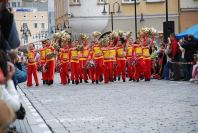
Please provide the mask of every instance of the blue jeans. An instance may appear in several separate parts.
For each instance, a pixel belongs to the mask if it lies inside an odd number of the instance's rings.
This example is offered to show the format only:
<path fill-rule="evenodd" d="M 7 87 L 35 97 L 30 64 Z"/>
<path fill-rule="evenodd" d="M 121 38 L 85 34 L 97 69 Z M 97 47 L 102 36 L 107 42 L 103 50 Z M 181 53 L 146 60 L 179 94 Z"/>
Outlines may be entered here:
<path fill-rule="evenodd" d="M 163 75 L 163 76 L 165 80 L 169 80 L 170 78 L 170 77 L 171 63 L 169 62 L 167 62 L 164 68 Z"/>

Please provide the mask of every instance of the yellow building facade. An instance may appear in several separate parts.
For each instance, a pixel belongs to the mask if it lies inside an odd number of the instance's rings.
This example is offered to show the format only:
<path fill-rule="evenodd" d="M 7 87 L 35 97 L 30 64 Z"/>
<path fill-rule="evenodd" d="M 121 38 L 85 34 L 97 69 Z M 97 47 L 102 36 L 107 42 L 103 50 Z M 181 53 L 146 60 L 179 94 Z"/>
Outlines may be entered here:
<path fill-rule="evenodd" d="M 163 33 L 163 22 L 166 21 L 166 4 L 165 0 L 137 0 L 137 24 L 138 30 L 142 27 L 152 27 L 156 28 L 159 32 Z M 111 6 L 111 11 L 113 11 L 113 3 L 118 2 L 120 6 L 121 14 L 116 14 L 115 12 L 114 19 L 114 29 L 130 30 L 130 31 L 134 32 L 135 26 L 135 5 L 133 0 L 117 0 L 119 1 L 112 0 L 108 0 L 108 4 L 109 2 Z M 175 32 L 178 33 L 179 31 L 179 12 L 178 14 L 179 8 L 179 0 L 168 0 L 169 21 L 174 21 L 175 23 Z M 109 31 L 111 26 L 111 21 L 109 21 L 109 25 L 107 27 L 106 32 L 108 28 Z M 114 10 L 115 11 L 117 11 L 118 6 L 115 3 Z M 107 5 L 107 9 L 108 11 L 108 7 Z"/>
<path fill-rule="evenodd" d="M 32 10 L 24 11 L 20 11 L 14 10 L 14 15 L 19 36 L 21 40 L 21 45 L 23 45 L 32 42 L 36 42 L 34 41 L 40 40 L 48 36 L 49 32 L 48 31 L 48 12 L 46 11 L 36 11 Z M 26 30 L 23 27 L 25 24 L 28 28 L 30 32 L 26 37 L 22 30 Z"/>

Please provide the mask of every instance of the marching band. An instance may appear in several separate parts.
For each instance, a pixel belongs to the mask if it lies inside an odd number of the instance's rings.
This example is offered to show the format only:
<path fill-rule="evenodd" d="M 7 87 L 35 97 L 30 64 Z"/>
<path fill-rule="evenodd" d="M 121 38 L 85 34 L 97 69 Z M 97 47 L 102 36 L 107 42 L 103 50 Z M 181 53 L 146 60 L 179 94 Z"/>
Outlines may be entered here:
<path fill-rule="evenodd" d="M 38 62 L 34 61 L 36 50 L 34 50 L 33 44 L 29 44 L 29 49 L 27 57 L 28 61 L 27 67 L 28 71 L 28 77 L 27 86 L 32 86 L 32 73 L 37 87 L 39 85 L 37 73 L 37 62 L 41 67 L 43 84 L 52 85 L 54 82 L 54 78 L 55 68 L 58 67 L 60 75 L 61 83 L 63 85 L 69 84 L 71 79 L 72 84 L 78 84 L 83 82 L 88 83 L 89 79 L 93 84 L 98 84 L 104 80 L 105 84 L 116 81 L 116 80 L 126 82 L 126 76 L 131 81 L 139 82 L 140 78 L 144 78 L 145 81 L 150 81 L 151 75 L 151 61 L 149 49 L 151 44 L 148 44 L 148 38 L 146 34 L 140 34 L 138 41 L 133 42 L 131 38 L 131 32 L 126 32 L 120 33 L 116 36 L 114 32 L 106 35 L 101 38 L 101 32 L 93 32 L 94 41 L 89 44 L 88 36 L 82 33 L 80 35 L 80 39 L 72 42 L 69 34 L 65 30 L 61 33 L 55 33 L 52 43 L 47 39 L 42 41 L 42 47 L 38 52 L 40 56 Z"/>

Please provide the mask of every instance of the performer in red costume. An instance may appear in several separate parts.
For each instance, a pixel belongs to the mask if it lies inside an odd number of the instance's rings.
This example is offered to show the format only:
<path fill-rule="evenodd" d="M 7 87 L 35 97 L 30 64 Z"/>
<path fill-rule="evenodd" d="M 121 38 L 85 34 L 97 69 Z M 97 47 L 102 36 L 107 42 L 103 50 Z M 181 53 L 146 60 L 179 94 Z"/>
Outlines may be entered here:
<path fill-rule="evenodd" d="M 95 38 L 95 42 L 93 48 L 92 46 L 93 50 L 92 49 L 93 53 L 93 58 L 96 64 L 94 65 L 96 65 L 95 70 L 95 78 L 96 84 L 98 84 L 100 79 L 101 79 L 101 77 L 103 74 L 103 54 L 98 41 L 99 37 L 101 34 L 100 32 L 94 32 L 93 34 Z"/>
<path fill-rule="evenodd" d="M 111 82 L 116 81 L 116 49 L 114 45 L 115 44 L 113 40 L 110 42 L 109 49 L 109 57 L 110 55 L 109 60 L 109 79 Z"/>
<path fill-rule="evenodd" d="M 104 82 L 105 84 L 109 83 L 110 75 L 110 52 L 108 44 L 109 43 L 105 41 L 103 45 L 102 43 L 102 49 L 101 47 L 103 54 L 104 64 L 103 68 L 104 76 Z"/>
<path fill-rule="evenodd" d="M 149 51 L 149 47 L 147 43 L 143 43 L 142 46 L 142 51 L 144 64 L 143 67 L 144 73 L 144 77 L 145 81 L 150 81 L 151 73 L 151 59 Z"/>
<path fill-rule="evenodd" d="M 93 56 L 93 49 L 90 49 L 89 51 L 88 60 L 87 58 L 86 68 L 87 68 L 89 73 L 89 77 L 92 81 L 93 84 L 95 81 L 95 64 Z M 91 42 L 91 46 L 92 46 L 96 43 L 94 42 L 95 41 Z"/>
<path fill-rule="evenodd" d="M 35 79 L 36 86 L 39 86 L 38 76 L 37 71 L 37 67 L 35 59 L 35 57 L 34 44 L 30 43 L 32 44 L 29 44 L 29 49 L 27 57 L 28 58 L 27 69 L 27 86 L 30 87 L 32 86 L 32 74 L 34 77 L 34 81 Z"/>
<path fill-rule="evenodd" d="M 126 50 L 126 56 L 128 65 L 127 68 L 128 73 L 129 81 L 132 81 L 133 80 L 134 68 L 132 63 L 133 57 L 133 47 L 132 40 L 129 40 L 126 47 L 127 47 Z"/>
<path fill-rule="evenodd" d="M 126 60 L 124 52 L 124 47 L 122 43 L 120 42 L 122 41 L 118 41 L 116 49 L 117 61 L 117 70 L 118 80 L 120 80 L 120 76 L 122 75 L 122 79 L 124 83 L 126 80 Z"/>
<path fill-rule="evenodd" d="M 44 66 L 46 63 L 46 50 L 45 52 L 46 48 L 46 43 L 45 45 L 46 41 L 45 39 L 43 42 L 42 40 L 42 47 L 39 52 L 40 54 L 40 59 L 39 59 L 41 66 L 41 68 L 44 68 Z M 47 73 L 46 72 L 42 70 L 42 76 L 43 84 L 46 84 L 47 82 L 46 83 L 47 79 Z"/>
<path fill-rule="evenodd" d="M 62 48 L 60 48 L 59 55 L 60 68 L 61 84 L 65 85 L 69 83 L 70 81 L 68 70 L 69 58 L 69 43 L 68 43 L 70 40 L 70 35 L 65 32 L 63 32 L 61 37 L 62 41 L 61 43 L 62 47 L 61 45 Z"/>
<path fill-rule="evenodd" d="M 87 82 L 88 84 L 88 69 L 86 67 L 87 62 L 89 54 L 90 49 L 89 48 L 88 42 L 88 38 L 85 34 L 81 33 L 81 37 L 83 48 L 80 52 L 79 50 L 79 72 L 80 82 L 82 82 L 82 78 L 86 84 Z"/>
<path fill-rule="evenodd" d="M 79 83 L 79 72 L 78 74 L 79 66 L 79 59 L 78 55 L 77 46 L 79 43 L 80 42 L 76 41 L 72 43 L 72 47 L 70 49 L 70 57 L 71 71 L 71 76 L 72 84 L 76 83 L 74 84 L 78 85 Z"/>
<path fill-rule="evenodd" d="M 134 53 L 136 57 L 135 58 L 136 62 L 135 60 L 135 67 L 134 80 L 138 82 L 139 82 L 140 76 L 143 71 L 142 68 L 143 61 L 142 52 L 142 48 L 140 44 L 135 44 L 133 45 L 134 49 Z"/>
<path fill-rule="evenodd" d="M 46 43 L 46 51 L 45 49 L 46 53 L 46 61 L 47 73 L 46 71 L 47 75 L 47 83 L 48 85 L 52 85 L 54 80 L 55 66 L 55 50 L 53 46 L 51 46 L 51 44 L 50 40 L 47 40 Z"/>

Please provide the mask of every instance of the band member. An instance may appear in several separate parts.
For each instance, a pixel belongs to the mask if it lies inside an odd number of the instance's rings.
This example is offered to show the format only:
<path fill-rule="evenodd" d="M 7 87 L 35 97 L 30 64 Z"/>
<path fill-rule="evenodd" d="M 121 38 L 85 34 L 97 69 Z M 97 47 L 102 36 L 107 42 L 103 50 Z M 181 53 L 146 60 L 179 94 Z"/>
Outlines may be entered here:
<path fill-rule="evenodd" d="M 88 84 L 88 68 L 87 70 L 86 66 L 88 59 L 90 49 L 89 48 L 88 42 L 88 38 L 85 34 L 81 33 L 82 46 L 83 46 L 82 50 L 80 51 L 79 52 L 79 72 L 80 82 L 82 82 L 82 78 L 86 84 L 87 82 Z"/>
<path fill-rule="evenodd" d="M 102 49 L 101 47 L 103 53 L 104 65 L 103 69 L 104 75 L 104 83 L 109 83 L 110 75 L 110 68 L 109 70 L 110 62 L 110 53 L 109 46 L 107 45 L 109 45 L 107 41 L 105 40 L 107 39 L 102 39 L 106 41 L 103 42 L 105 43 L 100 45 L 102 45 Z"/>
<path fill-rule="evenodd" d="M 142 52 L 142 48 L 140 44 L 137 44 L 140 42 L 135 41 L 138 42 L 132 46 L 134 47 L 134 52 L 136 57 L 134 58 L 136 58 L 135 61 L 136 59 L 135 67 L 134 80 L 138 82 L 139 82 L 140 77 L 142 72 L 143 72 L 142 67 L 143 61 Z"/>
<path fill-rule="evenodd" d="M 145 43 L 146 44 L 143 44 L 142 48 L 143 60 L 144 64 L 143 67 L 144 73 L 144 77 L 145 81 L 150 81 L 151 73 L 151 59 L 149 50 L 149 46 Z"/>
<path fill-rule="evenodd" d="M 119 40 L 116 47 L 117 62 L 117 70 L 118 80 L 120 80 L 120 76 L 122 75 L 122 79 L 124 83 L 126 80 L 126 61 L 124 51 L 124 47 L 120 40 Z"/>
<path fill-rule="evenodd" d="M 116 49 L 114 45 L 115 45 L 114 41 L 113 40 L 110 42 L 109 49 L 109 57 L 110 55 L 109 60 L 109 79 L 111 82 L 116 81 Z"/>
<path fill-rule="evenodd" d="M 70 57 L 71 71 L 71 76 L 72 84 L 76 83 L 74 84 L 78 85 L 79 83 L 79 72 L 78 74 L 79 66 L 79 59 L 78 54 L 77 45 L 79 45 L 79 43 L 80 42 L 76 41 L 72 43 L 72 47 L 70 49 Z"/>
<path fill-rule="evenodd" d="M 47 40 L 45 40 L 43 41 L 42 42 L 42 48 L 40 50 L 40 59 L 39 60 L 41 65 L 42 71 L 42 76 L 43 84 L 47 84 L 47 76 L 46 73 L 47 75 L 46 71 L 43 71 L 44 66 L 46 63 L 46 51 L 45 53 L 46 47 L 45 42 Z"/>
<path fill-rule="evenodd" d="M 95 66 L 96 68 L 94 59 L 93 54 L 93 49 L 90 49 L 87 61 L 86 66 L 87 70 L 88 68 L 89 77 L 92 81 L 92 85 L 95 81 Z M 93 40 L 91 43 L 91 46 L 94 46 L 95 42 Z"/>
<path fill-rule="evenodd" d="M 100 32 L 94 32 L 93 35 L 95 38 L 95 42 L 93 48 L 92 46 L 93 50 L 93 58 L 96 64 L 95 71 L 95 79 L 97 85 L 101 79 L 101 77 L 103 74 L 103 54 L 100 46 L 98 41 L 99 37 L 101 34 Z"/>
<path fill-rule="evenodd" d="M 133 47 L 131 39 L 127 44 L 126 48 L 127 46 L 126 51 L 127 62 L 128 64 L 127 69 L 129 80 L 130 81 L 134 80 L 133 79 L 134 69 L 132 62 L 133 58 Z"/>
<path fill-rule="evenodd" d="M 39 86 L 39 84 L 37 72 L 37 67 L 35 59 L 35 57 L 34 44 L 29 44 L 29 49 L 27 57 L 28 58 L 27 69 L 27 85 L 28 87 L 32 86 L 32 74 L 34 77 L 34 81 L 35 79 L 36 86 Z"/>
<path fill-rule="evenodd" d="M 47 73 L 46 71 L 47 75 L 47 81 L 48 85 L 52 85 L 54 81 L 55 66 L 55 50 L 53 46 L 51 46 L 51 44 L 50 40 L 47 40 L 46 43 L 46 63 Z"/>
<path fill-rule="evenodd" d="M 61 84 L 65 85 L 69 83 L 70 82 L 68 70 L 69 58 L 69 43 L 68 43 L 70 40 L 70 36 L 65 32 L 63 32 L 62 35 L 61 39 L 62 39 L 61 45 L 62 49 L 61 47 L 59 51 L 59 56 L 60 70 Z"/>

